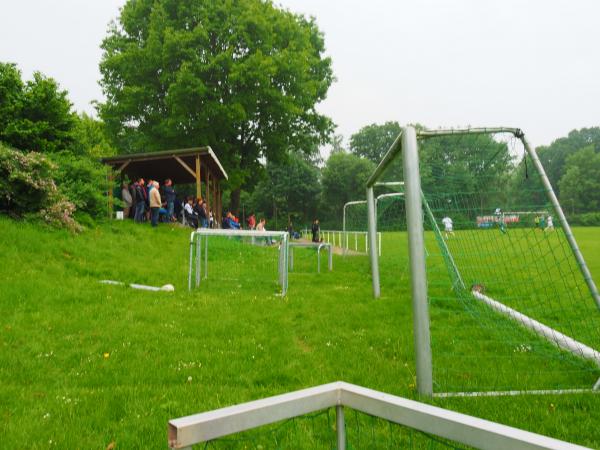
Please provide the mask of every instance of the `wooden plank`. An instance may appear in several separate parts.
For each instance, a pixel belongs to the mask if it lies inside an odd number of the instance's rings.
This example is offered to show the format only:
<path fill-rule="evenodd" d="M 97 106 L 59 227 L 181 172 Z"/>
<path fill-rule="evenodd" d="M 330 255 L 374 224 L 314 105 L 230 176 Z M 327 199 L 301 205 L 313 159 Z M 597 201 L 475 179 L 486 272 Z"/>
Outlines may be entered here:
<path fill-rule="evenodd" d="M 174 159 L 176 159 L 181 166 L 189 173 L 195 178 L 196 178 L 196 174 L 194 170 L 193 170 L 179 157 L 175 155 L 173 155 Z"/>
<path fill-rule="evenodd" d="M 125 162 L 116 170 L 120 172 L 124 169 L 124 168 L 128 166 L 131 161 L 132 160 L 129 160 Z"/>
<path fill-rule="evenodd" d="M 202 195 L 201 188 L 201 164 L 200 157 L 198 154 L 196 157 L 196 170 L 195 174 L 196 182 L 196 196 L 197 198 L 201 198 L 201 193 Z"/>
<path fill-rule="evenodd" d="M 107 175 L 107 181 L 108 187 L 107 185 L 108 190 L 107 194 L 108 202 L 108 218 L 112 220 L 113 212 L 113 207 L 114 203 L 113 194 L 113 175 L 112 168 L 109 167 Z"/>

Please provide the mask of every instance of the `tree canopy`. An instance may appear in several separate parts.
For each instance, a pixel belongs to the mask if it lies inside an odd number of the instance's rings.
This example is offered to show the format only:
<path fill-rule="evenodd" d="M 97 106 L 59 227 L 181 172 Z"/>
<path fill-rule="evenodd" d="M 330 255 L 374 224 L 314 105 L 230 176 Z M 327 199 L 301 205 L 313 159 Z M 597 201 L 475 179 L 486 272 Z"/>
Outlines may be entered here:
<path fill-rule="evenodd" d="M 383 124 L 372 124 L 364 127 L 350 137 L 350 151 L 357 155 L 368 159 L 378 164 L 401 131 L 400 125 L 394 121 L 389 121 Z"/>
<path fill-rule="evenodd" d="M 333 80 L 331 60 L 324 56 L 324 39 L 314 20 L 277 8 L 270 1 L 254 0 L 129 0 L 124 6 L 118 21 L 110 30 L 102 45 L 104 52 L 100 67 L 106 102 L 99 107 L 100 114 L 119 148 L 125 152 L 203 145 L 211 145 L 230 173 L 233 209 L 238 207 L 240 187 L 252 182 L 263 160 L 277 161 L 289 152 L 315 153 L 319 145 L 326 142 L 332 130 L 332 121 L 316 111 L 315 106 L 324 99 Z"/>
<path fill-rule="evenodd" d="M 568 211 L 581 213 L 600 211 L 600 152 L 596 151 L 593 144 L 583 148 L 567 157 L 563 176 L 561 178 L 559 184 L 561 195 L 561 200 L 563 208 Z"/>
<path fill-rule="evenodd" d="M 72 132 L 75 125 L 75 116 L 71 110 L 72 106 L 67 97 L 67 92 L 61 89 L 56 81 L 43 75 L 39 72 L 34 72 L 33 79 L 23 83 L 21 73 L 14 64 L 0 62 L 0 140 L 15 148 L 25 151 L 54 152 L 67 148 L 72 144 L 73 140 Z"/>
<path fill-rule="evenodd" d="M 360 157 L 356 155 L 343 152 L 336 152 L 329 157 L 324 168 L 322 170 L 322 198 L 321 207 L 322 213 L 331 218 L 340 221 L 344 204 L 349 201 L 366 199 L 366 184 L 367 180 L 375 168 L 375 164 L 368 160 Z"/>
<path fill-rule="evenodd" d="M 287 160 L 275 163 L 268 163 L 266 169 L 266 175 L 257 185 L 252 196 L 252 205 L 255 212 L 267 214 L 271 217 L 278 216 L 284 219 L 291 217 L 295 220 L 299 220 L 303 223 L 307 223 L 312 220 L 318 209 L 319 194 L 321 190 L 319 180 L 319 169 L 298 155 L 292 154 Z"/>

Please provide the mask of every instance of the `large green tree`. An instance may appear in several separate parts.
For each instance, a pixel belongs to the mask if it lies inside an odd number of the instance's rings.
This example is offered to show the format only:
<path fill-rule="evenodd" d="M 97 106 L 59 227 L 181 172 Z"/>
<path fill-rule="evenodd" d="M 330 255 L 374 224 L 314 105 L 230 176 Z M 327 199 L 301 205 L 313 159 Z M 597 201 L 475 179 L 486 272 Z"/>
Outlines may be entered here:
<path fill-rule="evenodd" d="M 312 163 L 297 155 L 292 154 L 284 161 L 276 163 L 269 163 L 266 168 L 266 175 L 257 185 L 252 196 L 252 205 L 255 211 L 267 215 L 272 219 L 276 215 L 285 221 L 289 216 L 300 224 L 310 223 L 317 211 L 320 191 L 319 176 L 319 170 Z"/>
<path fill-rule="evenodd" d="M 15 148 L 25 151 L 54 152 L 68 148 L 73 142 L 73 131 L 75 124 L 75 116 L 71 109 L 72 106 L 67 97 L 67 92 L 61 89 L 56 81 L 43 75 L 39 72 L 35 72 L 32 80 L 24 82 L 16 65 L 8 63 L 0 63 L 0 139 Z"/>
<path fill-rule="evenodd" d="M 578 151 L 566 158 L 565 173 L 560 180 L 559 185 L 561 194 L 560 199 L 563 208 L 568 211 L 580 213 L 600 211 L 600 152 L 596 152 L 594 146 L 591 145 Z"/>
<path fill-rule="evenodd" d="M 374 163 L 369 160 L 356 155 L 343 152 L 337 152 L 332 154 L 328 159 L 325 166 L 322 170 L 322 211 L 321 218 L 325 217 L 326 220 L 337 222 L 341 225 L 343 207 L 345 203 L 349 201 L 366 199 L 366 184 L 367 180 L 373 171 L 375 167 Z"/>
<path fill-rule="evenodd" d="M 75 126 L 73 132 L 73 142 L 70 149 L 73 154 L 81 156 L 88 156 L 96 159 L 102 157 L 113 156 L 116 152 L 105 132 L 105 126 L 103 122 L 90 116 L 85 113 L 83 113 L 76 116 Z"/>
<path fill-rule="evenodd" d="M 100 67 L 106 102 L 99 107 L 100 113 L 119 148 L 126 152 L 204 145 L 211 145 L 231 176 L 230 181 L 232 208 L 238 210 L 240 188 L 251 183 L 264 160 L 275 161 L 291 151 L 315 152 L 319 145 L 326 142 L 332 130 L 332 121 L 316 111 L 315 106 L 325 98 L 333 77 L 330 58 L 324 57 L 324 38 L 313 20 L 281 9 L 264 0 L 129 0 L 124 6 L 118 21 L 101 44 L 104 52 Z"/>
<path fill-rule="evenodd" d="M 586 147 L 591 146 L 596 152 L 600 152 L 600 127 L 592 127 L 569 131 L 568 136 L 557 139 L 548 146 L 541 146 L 536 149 L 550 181 L 559 195 L 560 192 L 560 179 L 566 172 L 567 165 L 566 162 L 569 156 Z"/>
<path fill-rule="evenodd" d="M 400 125 L 394 121 L 389 121 L 383 124 L 372 124 L 364 127 L 350 137 L 350 151 L 359 156 L 369 159 L 375 163 L 379 163 L 389 148 L 401 131 Z"/>

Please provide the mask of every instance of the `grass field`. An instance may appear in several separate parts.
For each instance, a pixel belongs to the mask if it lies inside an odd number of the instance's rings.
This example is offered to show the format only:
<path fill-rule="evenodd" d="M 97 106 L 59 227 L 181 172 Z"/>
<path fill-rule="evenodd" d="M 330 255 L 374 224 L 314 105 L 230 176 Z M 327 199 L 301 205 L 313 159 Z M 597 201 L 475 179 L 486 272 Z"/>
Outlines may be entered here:
<path fill-rule="evenodd" d="M 116 448 L 165 448 L 167 419 L 338 380 L 416 399 L 413 361 L 410 302 L 406 257 L 394 257 L 394 250 L 405 251 L 405 241 L 400 235 L 384 235 L 382 299 L 373 301 L 367 257 L 334 258 L 334 272 L 315 274 L 315 253 L 298 249 L 286 299 L 278 296 L 274 249 L 223 243 L 229 254 L 218 256 L 219 245 L 212 246 L 210 279 L 192 294 L 187 293 L 188 229 L 164 226 L 154 229 L 129 223 L 106 224 L 77 236 L 0 218 L 0 347 L 0 448 L 105 448 L 114 441 Z M 576 395 L 432 400 L 436 405 L 592 447 L 600 447 L 600 395 Z M 576 229 L 576 235 L 593 274 L 600 274 L 600 229 Z M 98 284 L 101 278 L 156 285 L 175 284 L 175 293 L 154 293 Z M 433 344 L 456 339 L 443 324 L 443 318 L 453 319 L 453 309 L 432 313 Z M 299 424 L 300 439 L 287 448 L 313 448 L 301 437 L 317 424 L 329 422 L 321 416 Z M 483 358 L 481 371 L 496 372 L 495 360 Z M 353 449 L 371 446 L 355 442 Z M 455 348 L 456 353 L 468 353 L 466 348 Z M 468 334 L 456 342 L 469 340 Z"/>

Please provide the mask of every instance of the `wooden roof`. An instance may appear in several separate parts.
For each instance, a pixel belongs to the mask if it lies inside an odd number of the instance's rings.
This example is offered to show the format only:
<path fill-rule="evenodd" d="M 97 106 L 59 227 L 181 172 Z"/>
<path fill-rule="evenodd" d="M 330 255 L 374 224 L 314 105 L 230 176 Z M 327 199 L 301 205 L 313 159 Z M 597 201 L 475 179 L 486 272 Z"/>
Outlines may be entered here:
<path fill-rule="evenodd" d="M 204 180 L 208 169 L 211 179 L 227 180 L 228 176 L 211 147 L 202 147 L 170 150 L 147 153 L 126 154 L 103 158 L 101 161 L 126 175 L 132 180 L 140 177 L 157 180 L 162 182 L 169 177 L 175 184 L 196 183 L 196 178 L 194 173 L 196 156 L 200 157 L 202 179 Z"/>

